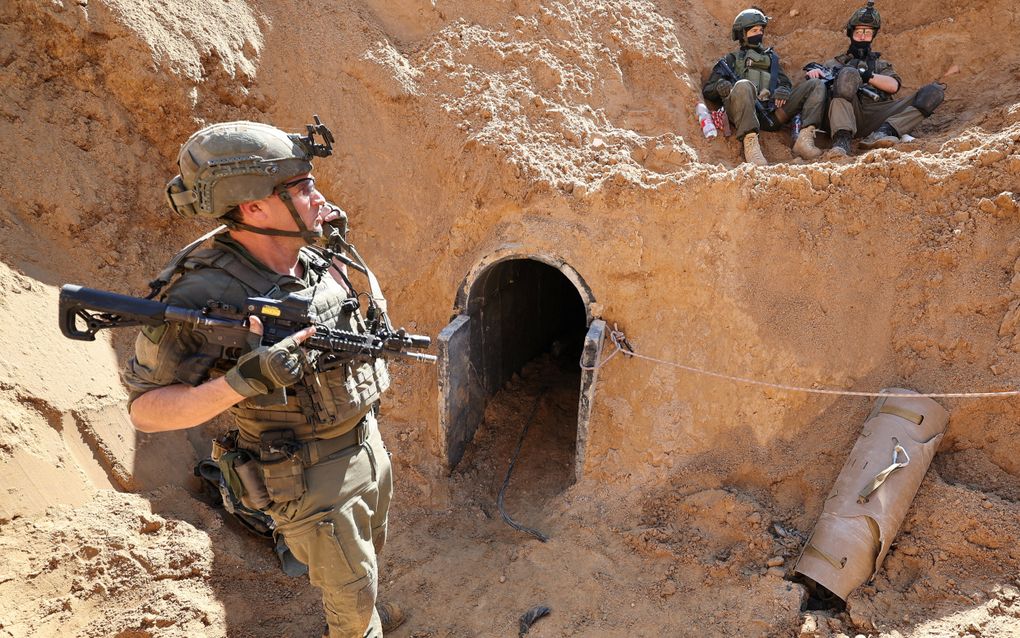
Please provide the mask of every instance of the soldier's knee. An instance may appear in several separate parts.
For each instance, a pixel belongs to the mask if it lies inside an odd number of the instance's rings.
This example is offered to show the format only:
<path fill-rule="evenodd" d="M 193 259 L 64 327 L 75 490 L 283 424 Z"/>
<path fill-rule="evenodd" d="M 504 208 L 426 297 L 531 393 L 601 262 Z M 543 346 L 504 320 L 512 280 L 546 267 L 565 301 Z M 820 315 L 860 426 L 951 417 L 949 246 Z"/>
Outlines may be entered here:
<path fill-rule="evenodd" d="M 826 89 L 824 80 L 817 78 L 806 79 L 805 83 L 810 87 L 809 91 L 809 95 L 813 96 L 824 95 Z"/>
<path fill-rule="evenodd" d="M 839 71 L 833 84 L 832 94 L 834 98 L 838 98 L 851 101 L 856 97 L 857 92 L 861 85 L 860 73 L 857 69 L 849 67 L 844 67 Z"/>
<path fill-rule="evenodd" d="M 920 111 L 925 118 L 930 117 L 936 108 L 941 104 L 944 99 L 944 89 L 939 83 L 931 83 L 920 88 L 915 94 L 912 100 L 912 105 Z"/>
<path fill-rule="evenodd" d="M 753 103 L 757 96 L 757 92 L 753 83 L 748 80 L 740 80 L 733 85 L 728 97 L 728 104 L 748 104 Z"/>
<path fill-rule="evenodd" d="M 757 92 L 754 85 L 750 80 L 742 79 L 735 83 L 731 91 L 731 95 L 736 94 L 756 96 Z"/>

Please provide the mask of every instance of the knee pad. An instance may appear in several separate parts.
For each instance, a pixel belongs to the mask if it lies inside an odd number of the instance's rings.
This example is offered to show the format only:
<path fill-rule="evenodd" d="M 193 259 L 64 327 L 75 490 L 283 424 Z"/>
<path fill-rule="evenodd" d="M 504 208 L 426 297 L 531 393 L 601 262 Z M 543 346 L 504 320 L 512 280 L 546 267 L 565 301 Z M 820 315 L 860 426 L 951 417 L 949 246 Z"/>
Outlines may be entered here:
<path fill-rule="evenodd" d="M 912 105 L 920 111 L 926 118 L 931 116 L 935 109 L 941 104 L 944 99 L 944 89 L 939 83 L 931 83 L 920 88 L 915 94 L 912 100 Z"/>
<path fill-rule="evenodd" d="M 857 69 L 850 67 L 844 67 L 838 73 L 832 87 L 832 96 L 852 101 L 856 98 L 857 92 L 861 85 L 861 80 L 860 73 Z"/>

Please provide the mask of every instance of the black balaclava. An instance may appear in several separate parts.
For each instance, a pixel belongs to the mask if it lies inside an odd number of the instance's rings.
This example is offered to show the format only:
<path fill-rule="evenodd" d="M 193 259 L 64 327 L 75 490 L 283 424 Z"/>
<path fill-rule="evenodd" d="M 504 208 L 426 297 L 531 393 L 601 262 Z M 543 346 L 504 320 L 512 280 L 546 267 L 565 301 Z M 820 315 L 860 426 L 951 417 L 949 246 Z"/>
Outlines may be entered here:
<path fill-rule="evenodd" d="M 747 44 L 752 47 L 759 47 L 763 40 L 764 34 L 757 34 L 759 35 L 751 36 L 747 37 L 746 40 Z"/>
<path fill-rule="evenodd" d="M 865 60 L 870 53 L 872 42 L 858 42 L 851 39 L 849 48 L 847 52 L 855 58 Z"/>

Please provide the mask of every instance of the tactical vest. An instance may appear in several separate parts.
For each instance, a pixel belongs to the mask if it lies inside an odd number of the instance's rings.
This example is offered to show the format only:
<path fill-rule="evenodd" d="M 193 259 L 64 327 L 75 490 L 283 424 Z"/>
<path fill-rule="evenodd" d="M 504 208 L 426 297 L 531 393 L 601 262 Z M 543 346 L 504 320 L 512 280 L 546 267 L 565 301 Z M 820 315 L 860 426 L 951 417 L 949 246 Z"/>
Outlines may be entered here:
<path fill-rule="evenodd" d="M 894 75 L 891 69 L 891 64 L 881 59 L 881 52 L 870 51 L 865 61 L 869 70 L 874 74 L 894 76 L 899 83 L 899 77 Z M 841 66 L 850 66 L 855 67 L 859 64 L 860 60 L 847 53 L 835 57 L 834 62 Z M 870 88 L 878 94 L 880 98 L 878 101 L 882 102 L 894 99 L 893 95 L 872 86 Z"/>
<path fill-rule="evenodd" d="M 741 48 L 736 54 L 734 72 L 742 79 L 750 80 L 755 86 L 757 93 L 771 86 L 771 75 L 770 71 L 772 64 L 771 53 L 749 48 Z"/>
<path fill-rule="evenodd" d="M 287 389 L 285 398 L 280 395 L 258 396 L 245 400 L 231 408 L 242 441 L 257 445 L 261 432 L 278 429 L 292 429 L 297 440 L 326 439 L 338 436 L 352 429 L 389 386 L 388 372 L 382 358 L 371 361 L 350 361 L 324 372 L 309 371 L 297 384 Z M 365 333 L 367 328 L 360 312 L 343 305 L 348 293 L 325 269 L 325 260 L 308 247 L 301 250 L 307 280 L 315 282 L 301 290 L 281 290 L 283 282 L 293 282 L 292 278 L 258 268 L 243 256 L 221 244 L 189 255 L 182 265 L 189 279 L 196 277 L 208 280 L 213 271 L 224 271 L 248 290 L 246 296 L 211 289 L 210 293 L 232 298 L 219 298 L 215 300 L 242 309 L 248 295 L 282 299 L 293 292 L 312 299 L 310 312 L 317 322 L 336 329 Z M 200 356 L 208 360 L 218 359 L 212 366 L 212 377 L 233 366 L 233 359 L 224 360 L 222 349 L 206 343 Z M 313 369 L 320 352 L 308 351 L 309 369 Z"/>

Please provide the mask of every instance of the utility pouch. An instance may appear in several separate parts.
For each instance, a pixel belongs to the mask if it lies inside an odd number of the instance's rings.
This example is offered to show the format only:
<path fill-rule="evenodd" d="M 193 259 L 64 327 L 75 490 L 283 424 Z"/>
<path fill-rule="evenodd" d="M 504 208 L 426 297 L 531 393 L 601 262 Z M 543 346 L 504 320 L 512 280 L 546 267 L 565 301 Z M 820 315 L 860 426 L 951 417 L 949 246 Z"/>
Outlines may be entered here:
<path fill-rule="evenodd" d="M 301 447 L 296 438 L 293 429 L 277 429 L 275 430 L 268 430 L 261 433 L 259 439 L 259 444 L 260 460 L 264 462 L 272 462 L 292 456 Z"/>
<path fill-rule="evenodd" d="M 304 467 L 300 455 L 292 455 L 277 461 L 261 463 L 264 485 L 269 497 L 274 503 L 285 503 L 302 497 L 306 491 L 306 484 L 304 474 Z"/>
<path fill-rule="evenodd" d="M 213 461 L 218 461 L 226 453 L 236 449 L 236 442 L 238 434 L 238 430 L 231 430 L 212 440 L 211 457 Z"/>
<path fill-rule="evenodd" d="M 220 469 L 221 474 L 227 488 L 232 496 L 237 500 L 242 500 L 245 493 L 245 489 L 235 469 L 235 462 L 251 457 L 245 450 L 231 450 L 222 453 L 216 461 Z"/>
<path fill-rule="evenodd" d="M 242 504 L 251 509 L 264 510 L 271 504 L 273 500 L 267 490 L 267 486 L 259 472 L 259 462 L 248 456 L 243 459 L 239 458 L 235 460 L 233 468 L 244 488 L 244 493 L 240 498 Z"/>

